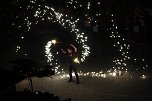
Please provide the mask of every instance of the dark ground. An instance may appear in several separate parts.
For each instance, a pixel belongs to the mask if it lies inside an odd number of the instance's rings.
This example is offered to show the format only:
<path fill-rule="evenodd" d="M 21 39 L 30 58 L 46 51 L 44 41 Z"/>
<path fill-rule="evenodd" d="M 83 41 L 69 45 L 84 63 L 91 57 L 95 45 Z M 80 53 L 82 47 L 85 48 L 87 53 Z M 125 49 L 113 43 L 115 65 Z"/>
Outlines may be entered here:
<path fill-rule="evenodd" d="M 76 82 L 74 82 L 68 83 L 68 77 L 65 77 L 61 78 L 62 73 L 57 75 L 51 76 L 54 78 L 53 79 L 46 77 L 39 78 L 35 77 L 32 78 L 33 82 L 33 90 L 36 91 L 48 92 L 52 93 L 52 92 L 56 95 L 58 95 L 61 100 L 64 99 L 71 98 L 72 100 L 73 101 L 152 101 L 152 92 L 151 94 L 152 88 L 152 76 L 148 74 L 144 74 L 147 77 L 144 79 L 140 78 L 143 74 L 142 73 L 138 72 L 134 72 L 130 73 L 128 71 L 128 73 L 121 76 L 111 77 L 113 76 L 107 76 L 106 78 L 88 75 L 87 76 L 83 75 L 80 76 L 80 84 L 77 85 Z M 26 88 L 30 89 L 29 81 L 26 79 L 16 84 L 16 87 L 17 91 L 21 91 L 25 89 Z"/>

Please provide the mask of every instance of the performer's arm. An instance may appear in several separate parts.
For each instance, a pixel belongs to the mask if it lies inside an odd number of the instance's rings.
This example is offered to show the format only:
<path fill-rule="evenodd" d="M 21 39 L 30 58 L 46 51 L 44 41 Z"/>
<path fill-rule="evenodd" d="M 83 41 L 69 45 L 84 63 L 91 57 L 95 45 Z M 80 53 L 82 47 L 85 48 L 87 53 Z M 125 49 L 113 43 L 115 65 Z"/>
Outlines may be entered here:
<path fill-rule="evenodd" d="M 65 55 L 66 53 L 66 51 L 62 49 L 61 50 Z"/>
<path fill-rule="evenodd" d="M 71 45 L 74 49 L 76 53 L 77 51 L 77 49 L 74 45 L 70 44 L 70 47 Z"/>

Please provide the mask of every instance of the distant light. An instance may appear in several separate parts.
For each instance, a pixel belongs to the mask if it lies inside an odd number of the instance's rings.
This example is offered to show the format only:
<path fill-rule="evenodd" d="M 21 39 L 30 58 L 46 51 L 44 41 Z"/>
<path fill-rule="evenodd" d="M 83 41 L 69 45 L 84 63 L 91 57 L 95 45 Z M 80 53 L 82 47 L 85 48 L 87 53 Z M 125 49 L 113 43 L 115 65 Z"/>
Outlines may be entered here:
<path fill-rule="evenodd" d="M 105 73 L 100 75 L 103 76 L 101 77 L 106 78 L 106 74 Z"/>
<path fill-rule="evenodd" d="M 13 26 L 16 24 L 12 23 L 12 27 Z"/>
<path fill-rule="evenodd" d="M 112 76 L 116 76 L 116 72 L 114 72 L 113 71 Z"/>
<path fill-rule="evenodd" d="M 143 74 L 141 78 L 143 79 L 146 79 L 146 76 L 144 75 Z"/>

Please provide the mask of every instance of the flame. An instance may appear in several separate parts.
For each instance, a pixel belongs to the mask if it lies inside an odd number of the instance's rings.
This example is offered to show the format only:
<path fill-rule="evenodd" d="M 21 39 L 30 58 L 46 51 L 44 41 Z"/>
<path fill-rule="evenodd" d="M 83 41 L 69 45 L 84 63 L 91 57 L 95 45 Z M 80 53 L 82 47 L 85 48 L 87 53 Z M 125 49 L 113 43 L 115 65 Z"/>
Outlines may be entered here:
<path fill-rule="evenodd" d="M 74 59 L 75 64 L 76 63 L 80 63 L 77 57 Z"/>
<path fill-rule="evenodd" d="M 55 44 L 58 42 L 55 40 L 51 40 L 52 43 Z"/>

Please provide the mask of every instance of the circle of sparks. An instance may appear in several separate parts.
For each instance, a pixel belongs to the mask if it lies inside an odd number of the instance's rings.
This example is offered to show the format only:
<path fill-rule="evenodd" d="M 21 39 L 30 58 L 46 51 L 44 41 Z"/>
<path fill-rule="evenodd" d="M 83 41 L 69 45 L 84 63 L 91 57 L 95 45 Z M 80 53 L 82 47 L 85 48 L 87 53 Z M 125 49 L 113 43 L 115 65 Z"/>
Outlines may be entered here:
<path fill-rule="evenodd" d="M 74 32 L 76 36 L 76 39 L 77 43 L 83 44 L 82 45 L 82 49 L 83 47 L 84 51 L 82 51 L 81 59 L 80 59 L 82 63 L 85 59 L 87 55 L 88 56 L 90 52 L 89 51 L 90 49 L 86 43 L 87 43 L 87 38 L 88 37 L 84 36 L 84 33 L 80 33 L 78 28 L 76 28 L 76 24 L 75 23 L 80 19 L 75 20 L 77 21 L 72 21 L 71 22 L 72 18 L 70 19 L 66 19 L 65 21 L 64 17 L 67 18 L 69 17 L 67 15 L 65 16 L 62 14 L 55 11 L 54 9 L 47 6 L 45 6 L 46 10 L 45 9 L 42 15 L 44 15 L 46 14 L 44 13 L 49 11 L 54 13 L 54 16 L 51 12 L 50 15 L 51 16 L 48 16 L 47 20 L 53 20 L 53 22 L 57 22 L 62 26 L 65 28 L 70 27 L 71 29 L 71 33 Z M 53 60 L 53 56 L 51 52 L 51 49 L 50 49 L 52 46 L 52 41 L 49 41 L 46 46 L 46 56 L 48 57 L 48 61 L 51 62 Z M 38 16 L 42 13 L 39 9 L 39 11 L 37 11 L 36 10 L 35 17 L 42 17 L 40 18 L 44 19 L 43 16 Z M 55 17 L 56 19 L 56 21 L 52 18 Z"/>
<path fill-rule="evenodd" d="M 90 48 L 87 44 L 88 39 L 85 35 L 85 34 L 80 32 L 78 28 L 76 27 L 76 23 L 77 23 L 79 19 L 74 20 L 73 17 L 69 17 L 68 15 L 63 15 L 62 13 L 56 12 L 54 8 L 46 6 L 38 5 L 36 11 L 35 9 L 34 18 L 38 19 L 36 20 L 34 24 L 38 24 L 40 20 L 45 21 L 49 21 L 53 23 L 57 23 L 63 27 L 64 28 L 68 28 L 72 34 L 73 32 L 74 34 L 76 38 L 77 39 L 75 39 L 77 43 L 81 45 L 82 49 L 81 53 L 80 54 L 79 62 L 84 62 L 87 56 L 89 56 L 90 50 L 89 52 Z M 48 41 L 45 47 L 45 51 L 46 55 L 45 55 L 47 58 L 47 62 L 51 64 L 52 65 L 53 65 L 58 68 L 60 66 L 57 61 L 58 61 L 55 57 L 51 50 L 53 49 L 52 43 L 53 44 L 55 43 L 52 41 Z M 26 17 L 25 19 L 28 30 L 29 32 L 31 28 L 31 26 L 33 23 L 31 22 L 29 17 Z M 30 4 L 27 9 L 33 9 L 33 6 L 32 5 L 35 4 L 35 1 L 31 1 L 31 6 Z M 53 64 L 54 62 L 55 60 L 55 64 Z M 58 54 L 58 52 L 55 53 Z"/>

